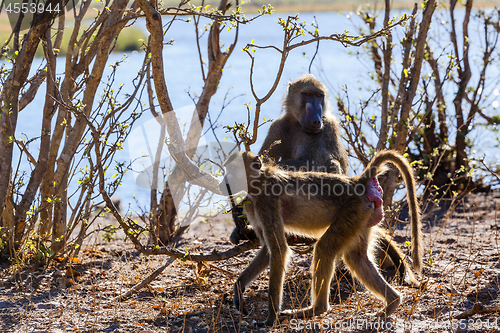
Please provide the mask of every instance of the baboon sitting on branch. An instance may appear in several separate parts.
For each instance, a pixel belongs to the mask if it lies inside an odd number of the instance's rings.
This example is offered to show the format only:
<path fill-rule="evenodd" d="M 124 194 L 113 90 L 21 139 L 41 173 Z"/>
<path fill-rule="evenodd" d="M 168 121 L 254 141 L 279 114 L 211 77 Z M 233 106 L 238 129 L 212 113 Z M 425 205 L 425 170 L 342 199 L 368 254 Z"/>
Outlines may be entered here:
<path fill-rule="evenodd" d="M 388 163 L 393 164 L 400 170 L 407 186 L 407 194 L 411 217 L 411 255 L 415 269 L 420 272 L 422 263 L 421 230 L 420 214 L 415 192 L 415 182 L 411 168 L 405 158 L 395 151 L 382 151 L 377 154 L 360 176 L 351 177 L 345 175 L 314 172 L 295 172 L 283 170 L 272 163 L 263 164 L 260 158 L 248 152 L 232 155 L 224 164 L 226 172 L 223 182 L 219 185 L 221 192 L 227 195 L 245 191 L 252 203 L 245 207 L 245 211 L 263 246 L 255 258 L 239 277 L 234 288 L 234 305 L 245 313 L 242 294 L 247 286 L 270 264 L 269 293 L 269 312 L 265 324 L 269 326 L 274 325 L 280 311 L 285 269 L 290 251 L 286 239 L 286 233 L 311 237 L 318 239 L 314 248 L 314 257 L 311 269 L 312 278 L 311 295 L 311 306 L 301 309 L 287 312 L 284 314 L 296 314 L 300 319 L 320 314 L 328 310 L 330 286 L 337 260 L 342 256 L 346 265 L 359 280 L 378 297 L 385 301 L 384 315 L 388 316 L 397 309 L 400 299 L 398 292 L 383 278 L 370 257 L 369 248 L 370 239 L 383 216 L 382 201 L 382 190 L 379 185 L 376 176 L 384 172 Z"/>

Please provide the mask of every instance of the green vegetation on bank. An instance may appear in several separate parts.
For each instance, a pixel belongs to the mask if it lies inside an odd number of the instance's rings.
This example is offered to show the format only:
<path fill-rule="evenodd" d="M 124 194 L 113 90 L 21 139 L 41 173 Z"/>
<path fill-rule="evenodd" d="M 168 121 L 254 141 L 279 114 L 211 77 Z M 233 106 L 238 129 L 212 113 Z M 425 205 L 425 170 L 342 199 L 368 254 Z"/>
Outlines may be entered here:
<path fill-rule="evenodd" d="M 300 11 L 319 11 L 328 9 L 331 10 L 351 10 L 361 5 L 370 4 L 375 6 L 376 1 L 364 0 L 352 0 L 348 1 L 340 0 L 244 0 L 240 2 L 244 12 L 253 11 L 262 8 L 263 5 L 271 5 L 279 12 L 287 12 L 292 11 L 297 8 L 304 8 Z M 415 1 L 407 0 L 394 0 L 392 3 L 393 8 L 411 8 Z M 163 0 L 163 5 L 167 7 L 178 7 L 178 0 Z M 219 2 L 218 0 L 206 0 L 203 2 L 206 6 L 208 4 L 214 7 L 218 6 Z M 202 0 L 191 0 L 190 3 L 196 5 L 201 5 Z M 379 2 L 377 6 L 381 7 L 383 6 L 383 2 Z"/>
<path fill-rule="evenodd" d="M 381 9 L 384 4 L 373 1 L 363 0 L 353 0 L 349 1 L 333 0 L 242 0 L 242 5 L 243 11 L 247 13 L 253 13 L 262 8 L 262 6 L 271 4 L 276 12 L 301 12 L 324 11 L 336 11 L 355 10 L 361 6 L 365 7 L 370 6 L 377 9 Z M 140 28 L 134 27 L 128 27 L 120 34 L 114 50 L 116 52 L 125 52 L 139 49 L 142 43 L 141 39 L 145 41 L 146 35 Z M 5 12 L 4 12 L 0 14 L 0 41 L 2 45 L 9 37 L 13 29 Z M 392 0 L 392 9 L 412 8 L 415 2 L 414 0 Z M 72 31 L 72 22 L 67 20 L 64 38 L 61 49 L 61 54 L 65 54 L 67 49 L 67 44 Z M 493 7 L 498 5 L 498 0 L 481 0 L 474 3 L 474 7 Z M 159 3 L 163 7 L 177 7 L 180 1 L 176 0 L 164 0 Z M 219 0 L 205 0 L 203 4 L 218 7 Z M 202 0 L 191 0 L 190 3 L 194 5 L 200 5 Z M 40 46 L 36 53 L 39 57 L 43 55 L 43 50 Z M 100 3 L 96 3 L 93 7 L 98 7 Z M 12 47 L 12 40 L 9 46 Z"/>
<path fill-rule="evenodd" d="M 275 12 L 289 13 L 302 12 L 329 11 L 338 11 L 355 10 L 361 6 L 365 7 L 369 6 L 381 10 L 384 8 L 384 2 L 371 0 L 351 0 L 347 1 L 343 0 L 244 0 L 240 2 L 244 13 L 254 13 L 264 5 L 272 5 Z M 391 9 L 412 9 L 416 1 L 420 3 L 422 1 L 409 0 L 393 0 L 391 3 Z M 493 7 L 498 6 L 499 0 L 479 0 L 474 2 L 474 7 Z M 176 0 L 164 0 L 160 3 L 165 7 L 177 7 L 180 1 Z M 217 0 L 206 0 L 202 3 L 216 8 L 220 2 Z M 202 0 L 190 0 L 190 4 L 201 5 Z M 446 6 L 447 2 L 442 4 Z"/>
<path fill-rule="evenodd" d="M 147 37 L 143 30 L 137 27 L 132 26 L 123 29 L 123 30 L 119 35 L 115 46 L 113 50 L 115 52 L 129 52 L 135 50 L 139 50 L 144 41 Z M 2 15 L 0 18 L 0 40 L 2 44 L 8 39 L 12 31 L 9 21 L 7 16 Z M 60 55 L 65 55 L 67 50 L 70 38 L 73 31 L 73 22 L 67 21 L 66 26 L 60 51 Z M 40 44 L 35 55 L 38 57 L 43 57 L 43 48 Z M 11 39 L 8 47 L 12 48 L 13 43 Z M 52 40 L 55 41 L 55 35 Z"/>

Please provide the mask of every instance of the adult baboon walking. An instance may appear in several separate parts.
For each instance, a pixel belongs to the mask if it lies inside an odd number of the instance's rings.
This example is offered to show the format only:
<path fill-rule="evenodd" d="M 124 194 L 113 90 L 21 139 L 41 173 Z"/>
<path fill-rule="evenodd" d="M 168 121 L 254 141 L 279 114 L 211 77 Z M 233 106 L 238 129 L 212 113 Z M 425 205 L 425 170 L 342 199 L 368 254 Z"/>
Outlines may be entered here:
<path fill-rule="evenodd" d="M 265 325 L 273 326 L 281 309 L 281 304 L 284 276 L 289 255 L 289 250 L 286 239 L 286 233 L 317 238 L 311 269 L 312 281 L 311 290 L 311 306 L 291 312 L 301 318 L 306 318 L 326 312 L 329 306 L 330 284 L 334 273 L 335 263 L 341 255 L 353 274 L 369 289 L 385 302 L 385 308 L 382 314 L 388 316 L 396 310 L 399 304 L 400 297 L 397 291 L 388 284 L 378 271 L 369 254 L 372 233 L 383 217 L 382 200 L 382 191 L 376 177 L 385 170 L 385 165 L 389 163 L 395 165 L 403 175 L 407 188 L 407 196 L 410 209 L 412 238 L 411 253 L 415 268 L 420 271 L 422 263 L 422 249 L 420 213 L 416 197 L 415 182 L 411 167 L 404 157 L 394 151 L 382 151 L 375 156 L 361 175 L 353 177 L 339 174 L 331 174 L 320 172 L 298 172 L 286 171 L 269 163 L 264 165 L 260 158 L 248 152 L 233 155 L 225 162 L 226 174 L 223 181 L 219 186 L 222 193 L 227 194 L 246 191 L 252 204 L 245 204 L 245 211 L 263 246 L 259 253 L 240 276 L 234 286 L 234 305 L 244 311 L 242 294 L 246 288 L 262 271 L 263 263 L 270 266 L 268 315 Z M 243 168 L 238 159 L 243 160 Z"/>
<path fill-rule="evenodd" d="M 288 90 L 283 105 L 284 113 L 271 124 L 269 131 L 259 152 L 267 160 L 274 160 L 282 168 L 294 171 L 317 171 L 348 175 L 348 165 L 347 156 L 341 142 L 338 119 L 331 112 L 326 87 L 311 75 L 305 75 L 288 85 Z M 383 228 L 377 228 L 377 234 L 374 238 L 381 250 L 379 254 L 382 263 L 388 255 L 405 282 L 413 286 L 419 286 L 418 282 L 398 245 L 392 241 L 392 237 Z M 230 239 L 232 243 L 238 244 L 241 239 L 257 239 L 255 232 L 247 226 L 246 220 L 243 216 L 243 206 L 233 207 L 233 218 L 236 226 L 231 235 Z M 262 270 L 267 267 L 263 262 Z M 280 144 L 274 144 L 279 140 Z"/>

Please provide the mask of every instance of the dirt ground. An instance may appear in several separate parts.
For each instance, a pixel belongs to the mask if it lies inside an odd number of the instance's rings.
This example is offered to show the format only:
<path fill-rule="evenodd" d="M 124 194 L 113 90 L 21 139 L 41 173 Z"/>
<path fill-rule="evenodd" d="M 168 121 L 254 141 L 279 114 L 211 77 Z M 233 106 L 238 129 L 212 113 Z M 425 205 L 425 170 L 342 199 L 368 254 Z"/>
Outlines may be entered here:
<path fill-rule="evenodd" d="M 254 325 L 267 316 L 267 271 L 258 278 L 245 293 L 246 301 L 249 306 L 249 316 L 240 316 L 232 305 L 233 285 L 238 275 L 255 256 L 255 249 L 228 260 L 198 265 L 188 261 L 177 260 L 147 287 L 127 300 L 118 302 L 113 299 L 142 280 L 165 261 L 166 257 L 141 255 L 130 242 L 122 239 L 106 242 L 102 238 L 91 241 L 70 266 L 56 263 L 47 268 L 34 268 L 14 273 L 11 267 L 0 266 L 0 332 L 236 332 L 267 331 Z M 500 332 L 499 259 L 500 192 L 489 194 L 469 195 L 456 206 L 445 208 L 426 217 L 424 221 L 425 264 L 422 277 L 428 280 L 425 290 L 402 286 L 395 280 L 391 282 L 403 296 L 401 305 L 391 319 L 384 323 L 375 321 L 375 315 L 383 306 L 382 302 L 353 279 L 345 269 L 339 268 L 332 287 L 329 312 L 305 322 L 292 318 L 271 330 L 278 332 L 298 331 L 387 332 Z M 231 248 L 228 237 L 232 227 L 228 214 L 211 222 L 194 224 L 179 247 L 194 252 L 222 251 Z M 308 302 L 310 254 L 294 254 L 286 276 L 283 309 L 297 308 Z M 395 231 L 394 239 L 407 251 L 404 242 L 409 239 L 408 227 Z M 393 279 L 394 273 L 388 270 L 385 274 L 387 279 Z M 454 318 L 462 314 L 463 320 Z"/>

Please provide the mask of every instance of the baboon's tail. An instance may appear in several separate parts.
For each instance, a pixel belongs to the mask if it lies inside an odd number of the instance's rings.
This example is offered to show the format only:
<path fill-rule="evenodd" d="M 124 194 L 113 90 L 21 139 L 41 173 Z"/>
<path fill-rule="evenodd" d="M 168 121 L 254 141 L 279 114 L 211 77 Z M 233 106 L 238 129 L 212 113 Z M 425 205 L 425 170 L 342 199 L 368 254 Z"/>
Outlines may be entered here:
<path fill-rule="evenodd" d="M 407 198 L 409 206 L 411 218 L 411 233 L 412 237 L 411 246 L 411 255 L 414 267 L 419 274 L 422 267 L 422 258 L 423 254 L 420 211 L 416 196 L 416 189 L 415 180 L 412 172 L 412 168 L 406 159 L 396 151 L 390 150 L 379 152 L 371 161 L 361 176 L 361 180 L 368 180 L 383 172 L 385 164 L 390 163 L 395 165 L 401 172 L 407 187 Z"/>

